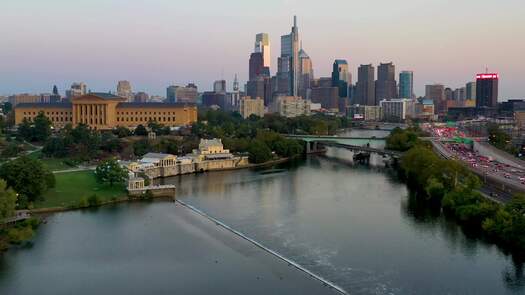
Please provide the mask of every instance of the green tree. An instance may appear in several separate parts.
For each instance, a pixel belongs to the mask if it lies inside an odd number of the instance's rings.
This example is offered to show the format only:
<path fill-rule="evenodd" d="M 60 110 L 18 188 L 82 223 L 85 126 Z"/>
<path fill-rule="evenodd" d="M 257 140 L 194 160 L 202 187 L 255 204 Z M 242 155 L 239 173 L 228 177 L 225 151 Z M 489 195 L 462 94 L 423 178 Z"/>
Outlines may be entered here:
<path fill-rule="evenodd" d="M 95 207 L 100 205 L 101 203 L 101 201 L 99 197 L 95 194 L 92 194 L 87 200 L 88 206 L 91 207 Z"/>
<path fill-rule="evenodd" d="M 133 143 L 133 146 L 134 154 L 139 157 L 144 155 L 149 152 L 150 152 L 151 148 L 150 142 L 148 140 L 144 139 L 142 140 L 140 140 Z"/>
<path fill-rule="evenodd" d="M 0 155 L 3 157 L 8 158 L 14 157 L 18 155 L 25 150 L 20 146 L 20 145 L 15 142 L 10 142 L 2 151 Z"/>
<path fill-rule="evenodd" d="M 111 133 L 106 132 L 101 134 L 101 142 L 100 149 L 111 153 L 115 152 L 119 152 L 122 151 L 123 147 L 122 140 L 117 136 Z"/>
<path fill-rule="evenodd" d="M 9 102 L 5 102 L 2 106 L 2 110 L 4 114 L 7 114 L 11 112 L 12 110 L 12 104 Z"/>
<path fill-rule="evenodd" d="M 5 219 L 14 215 L 16 206 L 17 198 L 16 192 L 10 188 L 7 187 L 7 183 L 4 180 L 0 179 L 0 221 Z"/>
<path fill-rule="evenodd" d="M 74 155 L 78 158 L 82 160 L 90 160 L 98 155 L 100 148 L 101 141 L 101 137 L 100 133 L 95 130 L 91 129 L 88 125 L 84 124 L 78 124 L 75 128 L 71 129 L 70 134 L 66 134 L 64 138 L 68 141 L 71 140 L 72 144 L 70 149 L 70 153 Z"/>
<path fill-rule="evenodd" d="M 37 141 L 42 142 L 46 140 L 51 134 L 51 128 L 52 122 L 45 116 L 44 112 L 39 112 L 37 116 L 34 118 L 34 122 L 33 139 Z"/>
<path fill-rule="evenodd" d="M 43 165 L 41 161 L 26 156 L 22 156 L 3 165 L 0 170 L 0 178 L 3 178 L 7 182 L 8 186 L 17 191 L 20 195 L 25 196 L 30 201 L 34 201 L 44 193 L 54 182 L 54 175 Z"/>
<path fill-rule="evenodd" d="M 18 135 L 22 138 L 27 141 L 32 141 L 33 139 L 33 129 L 30 122 L 26 119 L 28 118 L 24 118 L 20 124 L 18 126 Z"/>
<path fill-rule="evenodd" d="M 116 159 L 111 159 L 104 161 L 96 167 L 95 174 L 97 181 L 101 183 L 109 183 L 111 187 L 116 183 L 121 183 L 125 181 L 128 176 L 128 172 L 123 168 L 119 164 Z"/>
<path fill-rule="evenodd" d="M 135 128 L 134 133 L 135 135 L 140 136 L 146 136 L 148 135 L 148 131 L 147 130 L 143 125 L 140 124 Z"/>
<path fill-rule="evenodd" d="M 253 163 L 263 163 L 268 161 L 272 159 L 272 153 L 269 147 L 263 142 L 259 140 L 255 140 L 250 143 L 250 144 L 248 148 L 249 156 L 249 160 Z"/>
<path fill-rule="evenodd" d="M 437 179 L 433 177 L 431 177 L 428 181 L 428 183 L 425 189 L 426 192 L 429 198 L 433 200 L 440 201 L 441 201 L 446 192 L 446 190 L 443 184 Z"/>
<path fill-rule="evenodd" d="M 55 137 L 51 137 L 46 141 L 42 150 L 42 153 L 46 156 L 51 157 L 55 157 L 60 158 L 65 157 L 68 153 L 68 146 L 62 136 L 57 136 Z"/>
<path fill-rule="evenodd" d="M 119 137 L 119 138 L 123 138 L 126 137 L 131 136 L 132 133 L 131 130 L 123 126 L 119 126 L 113 130 L 113 133 Z"/>

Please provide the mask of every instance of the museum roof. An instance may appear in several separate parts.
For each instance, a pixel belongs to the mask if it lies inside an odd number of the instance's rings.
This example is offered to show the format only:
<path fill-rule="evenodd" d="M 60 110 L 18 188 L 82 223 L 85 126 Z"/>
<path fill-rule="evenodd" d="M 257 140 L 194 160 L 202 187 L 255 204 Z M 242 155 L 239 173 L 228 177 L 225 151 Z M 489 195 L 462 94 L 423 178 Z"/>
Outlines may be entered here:
<path fill-rule="evenodd" d="M 173 103 L 151 102 L 147 102 L 143 103 L 135 102 L 122 102 L 117 105 L 118 108 L 163 108 L 184 107 L 192 107 L 197 105 L 193 103 Z"/>
<path fill-rule="evenodd" d="M 67 102 L 58 102 L 56 103 L 20 103 L 15 106 L 15 108 L 71 108 L 71 103 Z"/>

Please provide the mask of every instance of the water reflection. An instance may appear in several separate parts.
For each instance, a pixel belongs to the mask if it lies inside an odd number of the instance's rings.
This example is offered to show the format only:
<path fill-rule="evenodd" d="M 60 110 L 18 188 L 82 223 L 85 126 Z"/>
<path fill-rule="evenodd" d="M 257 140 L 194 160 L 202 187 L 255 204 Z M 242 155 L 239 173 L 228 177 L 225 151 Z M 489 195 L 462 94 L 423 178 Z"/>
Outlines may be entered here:
<path fill-rule="evenodd" d="M 420 231 L 432 231 L 442 233 L 445 237 L 451 251 L 459 251 L 467 257 L 475 257 L 478 253 L 480 248 L 485 250 L 489 250 L 497 247 L 489 242 L 485 241 L 482 234 L 474 230 L 458 226 L 456 221 L 443 215 L 438 204 L 429 204 L 429 202 L 417 198 L 417 192 L 411 191 L 401 205 L 402 212 L 412 223 L 413 227 Z M 503 281 L 509 290 L 516 292 L 525 290 L 524 261 L 522 257 L 516 253 L 509 253 L 499 247 L 498 251 L 512 258 L 511 265 L 503 268 L 502 275 Z"/>

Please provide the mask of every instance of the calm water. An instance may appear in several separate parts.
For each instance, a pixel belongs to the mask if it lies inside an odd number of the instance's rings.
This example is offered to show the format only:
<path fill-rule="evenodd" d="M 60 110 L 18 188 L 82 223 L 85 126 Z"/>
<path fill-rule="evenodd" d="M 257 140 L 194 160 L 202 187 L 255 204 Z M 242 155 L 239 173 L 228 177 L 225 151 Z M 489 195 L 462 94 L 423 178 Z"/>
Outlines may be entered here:
<path fill-rule="evenodd" d="M 270 173 L 248 170 L 191 175 L 165 180 L 177 184 L 179 198 L 199 208 L 341 286 L 352 294 L 525 294 L 525 280 L 522 269 L 497 248 L 466 236 L 455 224 L 429 212 L 409 198 L 407 188 L 381 166 L 382 158 L 374 157 L 375 168 L 355 167 L 343 159 L 351 159 L 351 153 L 340 150 L 329 150 L 326 157 L 310 157 L 303 161 L 287 164 Z M 325 290 L 283 264 L 223 232 L 216 233 L 216 228 L 170 203 L 125 205 L 88 212 L 74 212 L 55 215 L 39 232 L 32 248 L 8 252 L 0 266 L 0 294 L 30 294 L 37 291 L 54 290 L 62 283 L 64 295 L 82 286 L 84 294 L 103 293 L 113 290 L 128 293 L 204 294 L 215 291 L 220 294 L 250 293 L 244 289 L 254 285 L 254 290 L 268 290 L 267 294 L 319 294 Z"/>

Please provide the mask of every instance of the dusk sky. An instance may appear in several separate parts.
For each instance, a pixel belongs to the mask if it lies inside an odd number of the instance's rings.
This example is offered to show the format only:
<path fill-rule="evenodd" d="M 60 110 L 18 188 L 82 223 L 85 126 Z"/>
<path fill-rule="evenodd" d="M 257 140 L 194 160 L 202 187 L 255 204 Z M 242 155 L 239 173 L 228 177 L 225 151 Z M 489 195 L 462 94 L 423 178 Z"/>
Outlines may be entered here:
<path fill-rule="evenodd" d="M 55 83 L 62 94 L 73 81 L 84 81 L 92 91 L 115 91 L 117 80 L 130 80 L 134 91 L 145 91 L 151 94 L 165 95 L 165 88 L 170 84 L 182 85 L 194 81 L 201 91 L 210 90 L 215 79 L 225 78 L 230 89 L 234 74 L 238 73 L 241 84 L 246 81 L 248 74 L 248 58 L 253 49 L 256 32 L 270 33 L 272 56 L 272 75 L 276 72 L 277 57 L 280 51 L 280 36 L 290 31 L 293 15 L 297 15 L 300 35 L 304 48 L 312 59 L 316 77 L 329 76 L 333 60 L 337 58 L 348 59 L 355 83 L 358 64 L 394 62 L 397 73 L 402 70 L 414 70 L 416 95 L 424 95 L 424 84 L 442 83 L 451 88 L 457 88 L 474 79 L 476 73 L 485 71 L 485 67 L 500 74 L 500 100 L 511 98 L 525 98 L 524 80 L 525 58 L 525 2 L 521 0 L 395 0 L 355 1 L 345 0 L 329 1 L 281 0 L 190 0 L 0 0 L 0 94 L 27 92 L 49 92 Z"/>

